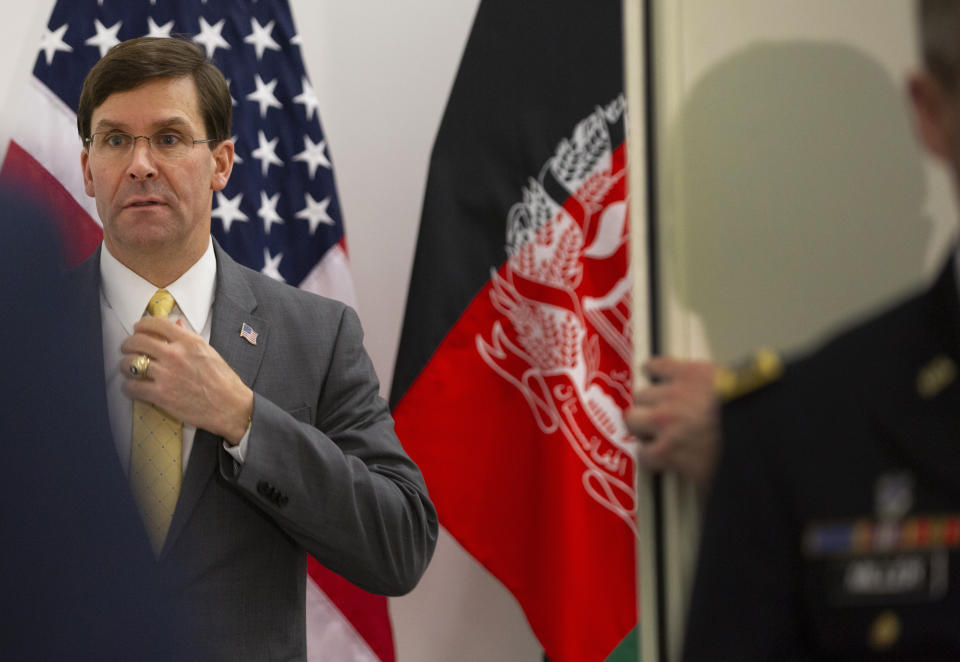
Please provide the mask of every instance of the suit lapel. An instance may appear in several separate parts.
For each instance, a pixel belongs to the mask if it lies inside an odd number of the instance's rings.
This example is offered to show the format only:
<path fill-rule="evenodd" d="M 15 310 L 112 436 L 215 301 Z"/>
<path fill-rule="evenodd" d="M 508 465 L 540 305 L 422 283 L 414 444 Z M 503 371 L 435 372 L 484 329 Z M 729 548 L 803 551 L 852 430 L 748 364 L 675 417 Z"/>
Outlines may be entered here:
<path fill-rule="evenodd" d="M 247 386 L 252 387 L 260 367 L 268 340 L 269 326 L 265 320 L 255 315 L 257 301 L 247 282 L 247 274 L 214 242 L 217 264 L 217 284 L 212 316 L 210 343 Z M 205 430 L 198 429 L 194 441 L 178 501 L 164 547 L 164 553 L 176 541 L 210 481 L 218 470 L 221 438 Z M 241 337 L 240 332 L 244 322 L 258 333 L 256 345 Z"/>
<path fill-rule="evenodd" d="M 938 494 L 960 494 L 957 472 L 960 465 L 960 300 L 954 275 L 954 262 L 950 260 L 936 283 L 924 296 L 915 322 L 917 334 L 903 350 L 910 359 L 905 363 L 889 398 L 878 402 L 882 437 L 887 439 L 898 456 Z"/>
<path fill-rule="evenodd" d="M 265 320 L 255 315 L 257 301 L 247 282 L 246 272 L 215 244 L 218 267 L 216 298 L 214 303 L 210 342 L 247 386 L 251 387 L 260 368 L 269 334 L 269 326 Z M 258 333 L 256 345 L 240 335 L 244 322 Z"/>

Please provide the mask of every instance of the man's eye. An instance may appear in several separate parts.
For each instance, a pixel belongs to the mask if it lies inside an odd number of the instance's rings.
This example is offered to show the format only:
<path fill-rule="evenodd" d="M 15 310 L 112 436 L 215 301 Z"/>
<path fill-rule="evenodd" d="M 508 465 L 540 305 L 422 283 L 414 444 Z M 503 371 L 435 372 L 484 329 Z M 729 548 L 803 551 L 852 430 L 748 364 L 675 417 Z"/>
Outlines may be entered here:
<path fill-rule="evenodd" d="M 130 136 L 123 134 L 108 134 L 103 139 L 105 145 L 112 148 L 121 148 L 130 144 Z"/>
<path fill-rule="evenodd" d="M 183 139 L 179 134 L 171 133 L 162 133 L 154 136 L 152 141 L 156 146 L 169 148 L 170 147 L 175 147 L 183 143 Z"/>

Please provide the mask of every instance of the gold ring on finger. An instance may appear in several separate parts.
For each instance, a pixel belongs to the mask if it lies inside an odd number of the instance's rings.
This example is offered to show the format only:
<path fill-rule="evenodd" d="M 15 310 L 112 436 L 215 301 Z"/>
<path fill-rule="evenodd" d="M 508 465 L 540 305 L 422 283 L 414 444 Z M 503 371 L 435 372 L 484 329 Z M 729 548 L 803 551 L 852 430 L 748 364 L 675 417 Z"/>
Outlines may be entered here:
<path fill-rule="evenodd" d="M 144 354 L 140 354 L 132 361 L 129 367 L 129 370 L 132 376 L 137 379 L 145 379 L 151 358 Z"/>

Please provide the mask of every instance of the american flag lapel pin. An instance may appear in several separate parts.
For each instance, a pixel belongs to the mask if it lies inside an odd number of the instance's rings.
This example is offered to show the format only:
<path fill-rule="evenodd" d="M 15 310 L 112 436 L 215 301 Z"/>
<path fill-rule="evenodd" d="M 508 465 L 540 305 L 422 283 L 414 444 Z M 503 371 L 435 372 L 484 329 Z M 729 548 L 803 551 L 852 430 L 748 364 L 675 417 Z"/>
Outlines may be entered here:
<path fill-rule="evenodd" d="M 240 332 L 240 336 L 252 345 L 256 345 L 257 343 L 258 333 L 247 323 L 243 321 Z"/>

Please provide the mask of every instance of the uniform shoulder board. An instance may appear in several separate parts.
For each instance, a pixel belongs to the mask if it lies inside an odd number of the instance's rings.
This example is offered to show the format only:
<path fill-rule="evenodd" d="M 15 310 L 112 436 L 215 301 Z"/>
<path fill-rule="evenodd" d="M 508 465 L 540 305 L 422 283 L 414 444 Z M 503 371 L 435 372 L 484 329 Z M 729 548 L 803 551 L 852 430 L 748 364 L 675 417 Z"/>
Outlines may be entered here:
<path fill-rule="evenodd" d="M 777 352 L 769 348 L 761 348 L 755 352 L 752 358 L 744 364 L 733 368 L 722 367 L 715 373 L 715 390 L 719 398 L 725 402 L 729 402 L 745 396 L 779 380 L 784 371 L 783 361 Z"/>

